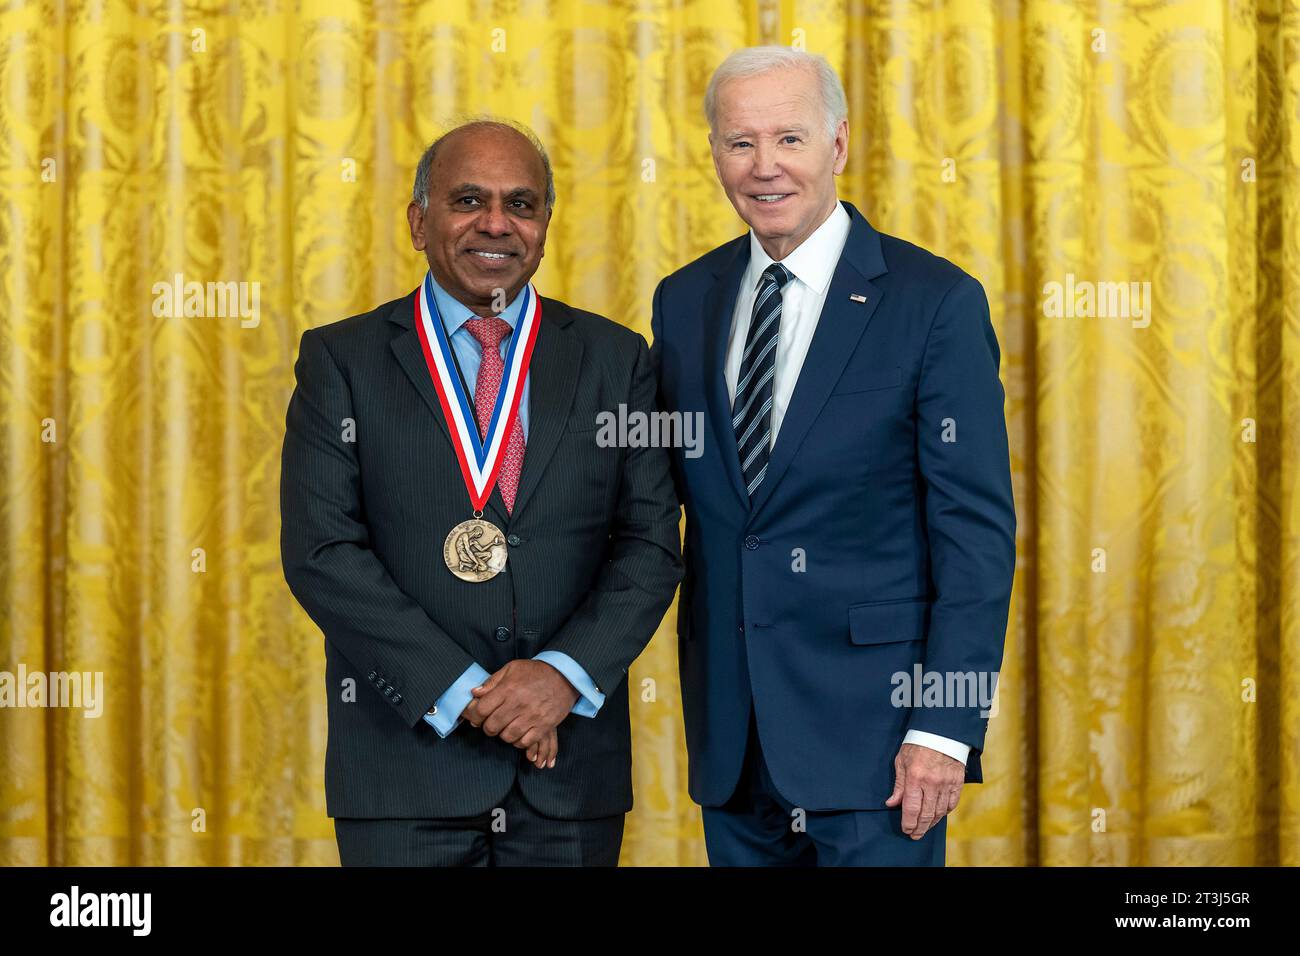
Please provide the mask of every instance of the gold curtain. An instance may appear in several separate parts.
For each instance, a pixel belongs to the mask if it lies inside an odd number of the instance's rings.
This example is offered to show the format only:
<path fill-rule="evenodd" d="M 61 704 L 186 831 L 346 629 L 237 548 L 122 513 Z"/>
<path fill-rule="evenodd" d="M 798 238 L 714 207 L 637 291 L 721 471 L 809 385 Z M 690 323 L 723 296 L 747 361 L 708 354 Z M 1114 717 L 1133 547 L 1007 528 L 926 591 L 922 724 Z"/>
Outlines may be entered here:
<path fill-rule="evenodd" d="M 1019 566 L 998 703 L 988 734 L 984 786 L 967 788 L 949 831 L 951 864 L 1294 864 L 1300 860 L 1300 661 L 1297 471 L 1300 442 L 1300 2 L 1292 0 L 439 0 L 139 3 L 17 2 L 0 11 L 0 585 L 0 670 L 103 672 L 103 716 L 59 709 L 0 709 L 0 864 L 331 864 L 338 860 L 323 800 L 323 640 L 284 587 L 278 555 L 278 456 L 299 333 L 411 290 L 424 268 L 409 246 L 403 211 L 420 148 L 458 115 L 493 112 L 533 125 L 552 153 L 560 196 L 538 287 L 648 333 L 650 295 L 658 278 L 743 229 L 714 179 L 699 102 L 710 71 L 734 47 L 772 41 L 824 53 L 841 72 L 851 101 L 851 159 L 840 189 L 880 227 L 954 260 L 986 285 L 1002 349 L 1019 527 Z M 631 675 L 636 799 L 623 851 L 624 864 L 704 864 L 698 810 L 687 797 L 672 611 Z M 256 282 L 258 319 L 157 316 L 155 283 Z M 1053 315 L 1044 290 L 1062 283 L 1149 283 L 1150 319 Z"/>

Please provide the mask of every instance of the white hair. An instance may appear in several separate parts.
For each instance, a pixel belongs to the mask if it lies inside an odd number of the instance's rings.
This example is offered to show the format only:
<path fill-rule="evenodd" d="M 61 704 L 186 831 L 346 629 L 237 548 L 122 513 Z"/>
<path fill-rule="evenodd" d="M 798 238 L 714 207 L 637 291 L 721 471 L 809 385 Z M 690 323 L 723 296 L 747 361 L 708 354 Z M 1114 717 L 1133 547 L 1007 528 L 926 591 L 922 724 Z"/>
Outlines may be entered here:
<path fill-rule="evenodd" d="M 833 138 L 840 122 L 848 117 L 847 99 L 838 74 L 822 55 L 809 53 L 778 45 L 743 48 L 732 53 L 717 67 L 710 80 L 704 98 L 704 111 L 711 131 L 717 131 L 717 93 L 721 85 L 729 80 L 758 75 L 782 68 L 798 68 L 811 70 L 818 79 L 825 118 L 825 128 L 828 138 Z"/>

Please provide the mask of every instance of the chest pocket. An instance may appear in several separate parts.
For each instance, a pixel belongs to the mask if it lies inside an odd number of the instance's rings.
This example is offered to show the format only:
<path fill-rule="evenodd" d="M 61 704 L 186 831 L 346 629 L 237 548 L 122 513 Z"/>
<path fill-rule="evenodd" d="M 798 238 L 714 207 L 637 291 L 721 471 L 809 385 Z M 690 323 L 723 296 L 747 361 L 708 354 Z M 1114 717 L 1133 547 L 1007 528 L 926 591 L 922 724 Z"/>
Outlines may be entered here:
<path fill-rule="evenodd" d="M 902 383 L 902 372 L 901 367 L 896 366 L 891 368 L 870 370 L 857 374 L 844 376 L 833 390 L 832 395 L 843 395 L 899 387 Z"/>

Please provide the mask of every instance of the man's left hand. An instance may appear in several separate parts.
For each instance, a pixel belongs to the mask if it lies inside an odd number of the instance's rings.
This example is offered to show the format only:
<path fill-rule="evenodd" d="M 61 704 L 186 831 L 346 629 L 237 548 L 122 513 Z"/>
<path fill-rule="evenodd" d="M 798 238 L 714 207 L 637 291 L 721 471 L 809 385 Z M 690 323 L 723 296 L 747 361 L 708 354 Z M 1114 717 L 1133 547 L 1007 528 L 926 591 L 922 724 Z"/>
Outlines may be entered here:
<path fill-rule="evenodd" d="M 895 774 L 894 791 L 884 804 L 891 808 L 902 804 L 901 829 L 915 840 L 921 839 L 929 829 L 957 806 L 965 777 L 965 767 L 963 763 L 945 754 L 917 744 L 903 744 L 894 760 Z"/>
<path fill-rule="evenodd" d="M 558 670 L 544 661 L 520 659 L 511 661 L 489 677 L 482 686 L 472 689 L 473 698 L 463 712 L 464 718 L 490 736 L 497 736 L 516 747 L 527 748 L 557 726 L 571 710 L 578 698 L 578 692 Z"/>

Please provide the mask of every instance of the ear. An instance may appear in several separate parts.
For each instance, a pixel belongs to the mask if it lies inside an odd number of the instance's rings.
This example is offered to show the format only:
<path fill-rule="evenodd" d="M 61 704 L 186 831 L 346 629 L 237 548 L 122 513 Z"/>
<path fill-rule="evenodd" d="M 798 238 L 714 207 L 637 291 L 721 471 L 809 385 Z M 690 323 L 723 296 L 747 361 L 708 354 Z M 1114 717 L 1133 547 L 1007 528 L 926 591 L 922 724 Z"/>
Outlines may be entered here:
<path fill-rule="evenodd" d="M 424 222 L 425 210 L 418 204 L 413 201 L 407 206 L 407 215 L 413 248 L 418 251 L 424 251 L 426 247 L 424 228 Z"/>
<path fill-rule="evenodd" d="M 715 148 L 714 133 L 710 132 L 708 138 L 711 158 L 713 163 L 718 182 L 722 183 L 723 179 L 716 149 Z"/>
<path fill-rule="evenodd" d="M 849 135 L 848 121 L 846 119 L 841 121 L 836 131 L 834 146 L 835 157 L 834 170 L 835 175 L 842 174 L 847 164 Z"/>

